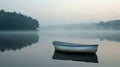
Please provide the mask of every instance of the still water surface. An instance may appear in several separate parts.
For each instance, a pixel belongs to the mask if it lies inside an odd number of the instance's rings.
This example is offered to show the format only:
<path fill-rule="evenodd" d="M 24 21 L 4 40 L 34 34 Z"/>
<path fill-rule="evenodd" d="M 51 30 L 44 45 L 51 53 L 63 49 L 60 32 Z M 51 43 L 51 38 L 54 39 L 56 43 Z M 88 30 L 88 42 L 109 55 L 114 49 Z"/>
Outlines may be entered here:
<path fill-rule="evenodd" d="M 46 31 L 42 30 L 38 32 L 0 32 L 0 67 L 120 67 L 120 32 L 114 31 L 93 31 Z M 53 46 L 52 43 L 54 41 L 59 41 L 75 43 L 86 44 L 99 44 L 98 50 L 96 54 L 95 55 L 91 55 L 67 54 L 59 53 L 55 51 Z"/>

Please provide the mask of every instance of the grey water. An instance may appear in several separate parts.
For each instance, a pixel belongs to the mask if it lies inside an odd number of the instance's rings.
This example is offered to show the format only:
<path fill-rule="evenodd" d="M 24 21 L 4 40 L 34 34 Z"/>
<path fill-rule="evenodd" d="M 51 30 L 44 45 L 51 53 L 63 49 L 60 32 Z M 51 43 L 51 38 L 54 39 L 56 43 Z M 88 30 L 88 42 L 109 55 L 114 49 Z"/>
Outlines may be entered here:
<path fill-rule="evenodd" d="M 78 31 L 70 30 L 72 31 L 60 30 L 53 31 L 49 30 L 41 30 L 37 32 L 33 31 L 25 32 L 18 31 L 14 32 L 10 31 L 6 32 L 0 32 L 0 67 L 119 67 L 120 65 L 120 32 L 118 31 Z M 60 41 L 73 43 L 86 44 L 99 44 L 99 46 L 96 54 L 92 55 L 88 55 L 72 54 L 68 54 L 60 53 L 56 52 L 53 46 L 53 41 Z"/>

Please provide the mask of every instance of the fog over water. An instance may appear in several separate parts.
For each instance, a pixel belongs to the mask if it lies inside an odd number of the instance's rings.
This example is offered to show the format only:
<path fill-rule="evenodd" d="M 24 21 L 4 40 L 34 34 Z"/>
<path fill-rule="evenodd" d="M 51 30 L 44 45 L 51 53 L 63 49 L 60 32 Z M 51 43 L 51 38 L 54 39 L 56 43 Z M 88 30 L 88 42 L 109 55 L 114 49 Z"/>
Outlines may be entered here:
<path fill-rule="evenodd" d="M 0 65 L 2 67 L 10 67 L 10 66 L 14 67 L 18 66 L 16 67 L 30 67 L 28 66 L 34 67 L 38 67 L 43 66 L 48 67 L 52 66 L 53 67 L 59 66 L 60 67 L 67 67 L 65 66 L 73 67 L 73 66 L 77 67 L 81 66 L 90 67 L 90 66 L 95 67 L 107 66 L 108 67 L 112 66 L 115 67 L 120 66 L 119 62 L 120 62 L 119 58 L 120 54 L 119 50 L 120 48 L 120 32 L 118 31 L 80 31 L 72 30 L 74 31 L 56 30 L 57 31 L 53 30 L 54 31 L 48 30 L 42 30 L 42 29 L 38 32 L 1 32 L 0 35 L 0 60 L 1 58 Z M 98 49 L 96 54 L 92 55 L 84 55 L 66 54 L 63 53 L 63 54 L 56 52 L 53 46 L 53 41 L 58 41 L 74 43 L 83 44 L 99 44 Z M 10 46 L 11 45 L 13 46 Z"/>
<path fill-rule="evenodd" d="M 34 27 L 38 30 L 34 31 L 3 31 L 5 30 L 0 31 L 0 67 L 120 67 L 120 19 L 120 0 L 0 0 L 0 10 L 3 9 L 1 12 L 1 20 L 0 22 L 3 21 L 3 14 L 4 16 L 4 21 L 10 22 L 6 16 L 5 11 L 9 13 L 11 12 L 14 14 L 18 14 L 28 16 L 28 18 L 33 18 L 39 21 L 40 25 L 40 27 Z M 87 45 L 94 44 L 98 44 L 98 49 L 96 53 L 97 54 L 72 54 L 60 53 L 56 51 L 53 45 L 53 41 L 58 41 L 71 43 L 84 44 L 82 45 L 89 44 Z M 7 28 L 9 28 L 5 26 L 7 25 L 2 23 L 4 25 L 0 25 L 2 26 Z M 17 27 L 17 25 L 20 26 L 20 25 L 16 23 L 16 25 L 12 25 Z M 14 21 L 12 20 L 10 15 L 9 20 Z M 34 24 L 29 24 L 32 25 Z"/>

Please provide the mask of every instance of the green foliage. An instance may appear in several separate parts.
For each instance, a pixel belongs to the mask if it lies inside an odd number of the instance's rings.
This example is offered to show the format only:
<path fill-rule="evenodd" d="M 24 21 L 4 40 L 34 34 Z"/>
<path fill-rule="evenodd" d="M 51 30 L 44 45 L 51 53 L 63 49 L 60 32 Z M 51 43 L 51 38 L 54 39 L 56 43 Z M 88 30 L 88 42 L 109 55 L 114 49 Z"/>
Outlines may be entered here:
<path fill-rule="evenodd" d="M 37 29 L 39 26 L 39 24 L 37 20 L 27 16 L 23 15 L 19 13 L 13 12 L 5 12 L 4 10 L 0 10 L 0 30 L 37 30 Z"/>

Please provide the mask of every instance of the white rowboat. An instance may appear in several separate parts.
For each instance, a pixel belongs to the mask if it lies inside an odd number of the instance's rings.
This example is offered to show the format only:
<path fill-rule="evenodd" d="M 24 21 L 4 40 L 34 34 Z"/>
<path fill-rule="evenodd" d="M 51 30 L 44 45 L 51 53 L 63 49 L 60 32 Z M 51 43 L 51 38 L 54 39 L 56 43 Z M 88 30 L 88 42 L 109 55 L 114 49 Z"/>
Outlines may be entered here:
<path fill-rule="evenodd" d="M 62 52 L 66 52 L 75 53 L 96 53 L 97 52 L 98 44 L 90 45 L 79 44 L 69 43 L 57 41 L 54 41 L 53 43 L 55 50 Z"/>

